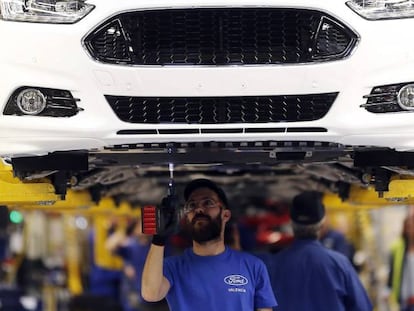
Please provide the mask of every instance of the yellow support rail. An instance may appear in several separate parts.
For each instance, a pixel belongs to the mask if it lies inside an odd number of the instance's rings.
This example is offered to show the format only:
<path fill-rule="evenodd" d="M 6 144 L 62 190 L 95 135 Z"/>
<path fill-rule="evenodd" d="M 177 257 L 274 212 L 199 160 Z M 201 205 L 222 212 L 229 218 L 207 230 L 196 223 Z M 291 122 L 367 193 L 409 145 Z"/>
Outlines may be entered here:
<path fill-rule="evenodd" d="M 384 198 L 390 201 L 396 202 L 400 201 L 405 204 L 414 202 L 414 180 L 413 176 L 398 175 L 393 177 L 389 184 L 389 191 L 383 193 Z"/>
<path fill-rule="evenodd" d="M 0 158 L 0 205 L 24 205 L 28 204 L 49 205 L 61 200 L 61 196 L 56 194 L 54 186 L 49 182 L 42 180 L 36 181 L 24 182 L 13 176 L 12 166 L 5 163 Z"/>
<path fill-rule="evenodd" d="M 21 210 L 39 210 L 45 212 L 50 212 L 64 214 L 88 216 L 96 216 L 101 215 L 105 217 L 114 216 L 131 218 L 129 217 L 140 217 L 141 211 L 139 207 L 131 206 L 130 203 L 123 201 L 117 206 L 111 198 L 107 197 L 103 198 L 99 204 L 96 204 L 91 198 L 89 192 L 85 191 L 77 191 L 69 190 L 66 196 L 66 200 L 57 202 L 52 205 L 37 205 L 31 204 L 11 206 L 12 209 Z"/>
<path fill-rule="evenodd" d="M 382 196 L 372 187 L 363 187 L 352 185 L 350 189 L 349 196 L 346 201 L 342 201 L 336 194 L 328 193 L 324 195 L 324 203 L 328 208 L 343 209 L 353 208 L 354 209 L 368 209 L 387 206 L 398 205 L 405 205 L 414 204 L 414 178 L 411 176 L 395 176 L 389 181 L 388 191 L 382 192 Z"/>

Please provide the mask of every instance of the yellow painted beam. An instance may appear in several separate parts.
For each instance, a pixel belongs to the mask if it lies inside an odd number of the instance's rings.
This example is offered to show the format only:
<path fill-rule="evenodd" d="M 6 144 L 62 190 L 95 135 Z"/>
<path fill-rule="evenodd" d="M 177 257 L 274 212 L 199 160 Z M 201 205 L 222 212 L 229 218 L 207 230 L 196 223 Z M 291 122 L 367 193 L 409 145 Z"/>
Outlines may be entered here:
<path fill-rule="evenodd" d="M 114 200 L 112 198 L 108 197 L 105 197 L 101 199 L 98 204 L 96 204 L 90 207 L 90 212 L 98 212 L 99 214 L 106 213 L 111 213 L 115 210 L 116 206 L 116 204 Z"/>
<path fill-rule="evenodd" d="M 131 206 L 130 202 L 122 201 L 116 209 L 115 208 L 114 214 L 121 216 L 125 216 L 140 217 L 141 215 L 141 209 L 136 207 Z"/>
<path fill-rule="evenodd" d="M 390 180 L 389 187 L 388 185 L 389 190 L 382 193 L 382 197 L 380 197 L 379 193 L 372 187 L 365 188 L 356 186 L 351 187 L 350 195 L 348 201 L 357 204 L 363 204 L 385 206 L 403 204 L 401 205 L 414 204 L 414 178 L 405 176 L 395 176 Z"/>
<path fill-rule="evenodd" d="M 393 201 L 409 202 L 412 203 L 414 202 L 414 178 L 411 176 L 394 176 L 389 184 L 389 191 L 383 193 L 384 198 Z"/>
<path fill-rule="evenodd" d="M 355 185 L 351 186 L 349 196 L 346 202 L 342 202 L 338 196 L 334 194 L 325 194 L 324 199 L 325 206 L 333 208 L 345 209 L 350 208 L 366 209 L 396 205 L 403 205 L 414 204 L 414 178 L 405 176 L 395 176 L 390 180 L 389 187 L 389 191 L 383 192 L 381 197 L 379 194 L 373 187 L 361 187 Z"/>
<path fill-rule="evenodd" d="M 384 205 L 372 204 L 366 204 L 366 201 L 363 205 L 362 202 L 355 202 L 351 200 L 346 201 L 342 201 L 340 197 L 336 194 L 332 193 L 325 193 L 323 197 L 323 202 L 327 210 L 347 210 L 351 211 L 352 210 L 354 211 L 362 209 L 374 209 Z"/>
<path fill-rule="evenodd" d="M 14 204 L 10 204 L 10 206 L 17 208 L 23 209 L 34 210 L 34 209 L 39 210 L 61 212 L 88 209 L 92 206 L 97 204 L 92 200 L 90 193 L 87 191 L 78 191 L 68 190 L 64 200 L 58 201 L 53 204 L 39 204 L 35 202 L 23 204 L 16 202 Z"/>
<path fill-rule="evenodd" d="M 373 187 L 369 187 L 351 186 L 349 197 L 347 200 L 347 202 L 357 205 L 367 205 L 384 206 L 394 205 L 393 202 L 389 202 L 391 201 L 385 199 L 385 197 L 380 198 L 378 193 Z"/>
<path fill-rule="evenodd" d="M 49 205 L 61 200 L 61 196 L 56 194 L 54 186 L 50 182 L 43 180 L 25 182 L 13 176 L 12 166 L 7 164 L 2 160 L 0 160 L 0 205 L 17 205 L 30 204 Z"/>
<path fill-rule="evenodd" d="M 47 205 L 29 205 L 13 206 L 13 208 L 20 210 L 38 210 L 46 212 L 58 213 L 63 214 L 88 216 L 103 215 L 104 217 L 115 216 L 125 218 L 135 217 L 139 218 L 141 214 L 140 208 L 136 207 L 132 207 L 129 203 L 125 202 L 121 203 L 119 207 L 115 205 L 114 201 L 110 198 L 106 198 L 103 204 L 97 205 L 93 202 L 88 206 L 84 205 L 88 201 L 78 202 L 83 204 L 78 205 L 75 200 L 74 204 L 65 204 L 65 201 L 59 202 L 59 206 L 58 204 L 46 206 Z M 68 197 L 72 197 L 72 199 L 76 199 L 76 193 Z M 81 196 L 85 196 L 87 199 L 87 194 L 82 193 Z"/>
<path fill-rule="evenodd" d="M 86 209 L 91 207 L 92 206 L 96 205 L 96 204 L 92 199 L 92 197 L 88 191 L 76 191 L 69 189 L 66 195 L 65 200 L 61 201 L 55 203 L 52 208 L 57 209 Z"/>

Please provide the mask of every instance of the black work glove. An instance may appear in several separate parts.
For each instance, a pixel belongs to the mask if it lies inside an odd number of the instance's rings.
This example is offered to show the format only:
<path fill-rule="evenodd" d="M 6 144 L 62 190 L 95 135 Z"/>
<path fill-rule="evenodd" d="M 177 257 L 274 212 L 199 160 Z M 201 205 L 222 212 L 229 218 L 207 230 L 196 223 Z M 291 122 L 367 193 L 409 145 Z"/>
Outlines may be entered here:
<path fill-rule="evenodd" d="M 168 195 L 162 199 L 161 204 L 157 209 L 157 227 L 156 234 L 153 236 L 152 243 L 160 246 L 164 246 L 168 237 L 175 233 L 178 228 L 178 198 L 174 195 Z"/>

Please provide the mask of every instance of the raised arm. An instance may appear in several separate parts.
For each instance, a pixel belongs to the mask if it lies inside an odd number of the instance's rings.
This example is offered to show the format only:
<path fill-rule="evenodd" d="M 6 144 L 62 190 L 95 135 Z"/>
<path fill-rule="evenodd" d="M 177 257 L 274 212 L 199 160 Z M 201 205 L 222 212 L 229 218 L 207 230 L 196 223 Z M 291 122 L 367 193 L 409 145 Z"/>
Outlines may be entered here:
<path fill-rule="evenodd" d="M 167 294 L 170 288 L 170 284 L 168 280 L 164 277 L 163 272 L 164 248 L 166 247 L 152 244 L 148 253 L 144 267 L 142 278 L 141 294 L 144 299 L 151 302 L 159 301 L 164 298 Z"/>
<path fill-rule="evenodd" d="M 170 282 L 163 276 L 163 266 L 165 246 L 168 237 L 176 231 L 178 221 L 177 208 L 177 198 L 173 195 L 168 195 L 167 197 L 163 198 L 160 206 L 157 211 L 158 213 L 157 233 L 153 236 L 151 245 L 145 263 L 142 277 L 141 294 L 144 299 L 151 302 L 159 301 L 166 296 L 171 286 Z"/>

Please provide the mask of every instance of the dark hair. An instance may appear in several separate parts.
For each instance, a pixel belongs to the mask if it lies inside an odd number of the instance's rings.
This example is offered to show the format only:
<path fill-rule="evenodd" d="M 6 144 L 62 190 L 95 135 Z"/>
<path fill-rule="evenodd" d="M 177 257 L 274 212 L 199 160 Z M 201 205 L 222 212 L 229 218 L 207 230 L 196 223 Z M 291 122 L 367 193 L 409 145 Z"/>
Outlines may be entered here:
<path fill-rule="evenodd" d="M 319 235 L 320 230 L 322 226 L 322 221 L 320 221 L 319 223 L 306 225 L 293 222 L 292 224 L 292 228 L 294 233 L 295 238 L 300 239 L 317 239 Z"/>

